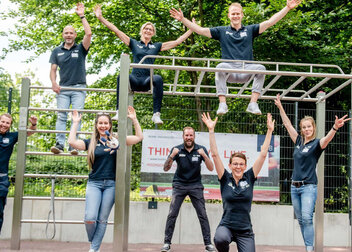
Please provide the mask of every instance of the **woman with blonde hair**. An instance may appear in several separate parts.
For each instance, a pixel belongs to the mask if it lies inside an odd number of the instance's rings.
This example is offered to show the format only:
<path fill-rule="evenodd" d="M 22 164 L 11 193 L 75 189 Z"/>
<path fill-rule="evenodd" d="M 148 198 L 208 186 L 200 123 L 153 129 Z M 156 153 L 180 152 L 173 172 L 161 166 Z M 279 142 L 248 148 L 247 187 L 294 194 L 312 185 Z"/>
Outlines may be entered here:
<path fill-rule="evenodd" d="M 150 22 L 143 24 L 140 30 L 140 41 L 139 41 L 128 36 L 114 25 L 108 21 L 103 17 L 101 7 L 100 5 L 96 5 L 94 10 L 95 14 L 99 21 L 116 34 L 116 36 L 132 50 L 133 58 L 133 63 L 138 63 L 145 55 L 158 55 L 160 51 L 164 51 L 169 50 L 177 46 L 183 42 L 193 33 L 190 29 L 176 40 L 161 43 L 161 42 L 152 43 L 152 37 L 156 35 L 156 27 Z M 161 75 L 153 75 L 153 114 L 152 121 L 156 124 L 162 124 L 163 122 L 160 117 L 163 94 L 163 81 Z M 133 91 L 146 91 L 150 90 L 150 70 L 148 69 L 134 68 L 129 76 L 130 86 Z M 116 107 L 117 109 L 116 116 L 111 119 L 118 120 L 119 92 L 120 79 L 118 75 L 117 82 L 117 103 Z M 144 64 L 153 64 L 156 58 L 149 58 L 144 61 Z"/>
<path fill-rule="evenodd" d="M 86 199 L 85 216 L 84 220 L 89 242 L 91 243 L 89 252 L 94 252 L 99 251 L 100 246 L 105 233 L 108 218 L 115 200 L 116 155 L 116 151 L 110 151 L 106 141 L 112 134 L 112 125 L 111 118 L 108 114 L 102 113 L 98 113 L 95 120 L 94 131 L 90 139 L 81 140 L 76 138 L 76 133 L 81 117 L 76 110 L 72 116 L 72 125 L 68 141 L 71 146 L 78 150 L 88 150 L 88 161 L 90 172 L 86 190 Z M 128 106 L 128 117 L 132 120 L 136 134 L 127 136 L 126 141 L 126 145 L 133 145 L 139 143 L 143 138 L 142 130 L 137 119 L 135 110 L 132 106 Z"/>
<path fill-rule="evenodd" d="M 275 105 L 278 107 L 283 123 L 288 132 L 291 139 L 294 142 L 295 146 L 293 154 L 294 164 L 291 186 L 291 197 L 295 215 L 299 223 L 304 242 L 306 247 L 306 251 L 314 251 L 314 235 L 313 216 L 317 195 L 317 186 L 316 165 L 322 153 L 335 135 L 338 129 L 342 127 L 347 120 L 348 122 L 351 118 L 346 119 L 347 115 L 346 115 L 339 119 L 336 115 L 334 124 L 326 136 L 320 139 L 316 139 L 316 127 L 314 119 L 309 116 L 305 116 L 300 122 L 300 127 L 301 135 L 296 131 L 286 113 L 281 103 L 279 93 L 275 100 Z"/>

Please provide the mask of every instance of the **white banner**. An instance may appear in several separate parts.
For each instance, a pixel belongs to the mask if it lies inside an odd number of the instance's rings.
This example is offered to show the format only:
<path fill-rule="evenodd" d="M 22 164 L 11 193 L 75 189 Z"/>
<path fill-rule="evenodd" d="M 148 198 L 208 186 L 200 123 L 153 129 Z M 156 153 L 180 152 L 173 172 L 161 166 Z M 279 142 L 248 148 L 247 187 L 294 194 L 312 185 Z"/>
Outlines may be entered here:
<path fill-rule="evenodd" d="M 172 148 L 173 147 L 183 143 L 182 131 L 154 130 L 143 130 L 142 159 L 141 172 L 152 173 L 162 173 L 163 169 L 164 163 Z M 232 153 L 237 152 L 241 152 L 247 156 L 247 169 L 251 168 L 259 154 L 260 150 L 260 146 L 263 142 L 265 136 L 249 134 L 238 134 L 216 133 L 215 134 L 218 150 L 225 168 L 228 169 L 229 159 Z M 205 146 L 209 152 L 209 136 L 208 132 L 196 132 L 195 143 Z M 259 174 L 260 177 L 268 177 L 268 157 L 267 157 L 260 173 Z M 211 172 L 207 169 L 202 161 L 202 174 L 207 174 L 216 175 L 215 169 Z M 176 162 L 174 162 L 172 168 L 169 172 L 174 173 L 176 169 Z M 273 145 L 271 145 L 269 151 L 273 151 Z M 210 158 L 211 158 L 211 153 L 209 153 Z"/>

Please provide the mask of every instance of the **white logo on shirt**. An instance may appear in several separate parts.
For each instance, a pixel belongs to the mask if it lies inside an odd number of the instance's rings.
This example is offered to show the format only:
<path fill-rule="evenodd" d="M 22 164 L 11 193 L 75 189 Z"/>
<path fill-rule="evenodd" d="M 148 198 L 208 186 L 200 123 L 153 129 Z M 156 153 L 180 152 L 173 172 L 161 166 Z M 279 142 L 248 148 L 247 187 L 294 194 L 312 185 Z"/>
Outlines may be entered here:
<path fill-rule="evenodd" d="M 244 32 L 240 32 L 240 37 L 246 37 L 247 36 L 247 32 L 245 30 Z"/>
<path fill-rule="evenodd" d="M 3 138 L 3 142 L 4 144 L 8 144 L 9 142 L 9 138 Z"/>
<path fill-rule="evenodd" d="M 143 47 L 144 46 L 138 45 L 137 45 L 141 50 Z"/>
<path fill-rule="evenodd" d="M 233 33 L 231 32 L 226 31 L 225 35 L 226 34 L 233 35 Z"/>
<path fill-rule="evenodd" d="M 198 160 L 198 156 L 193 156 L 192 159 L 193 162 L 197 162 Z"/>
<path fill-rule="evenodd" d="M 57 56 L 61 56 L 65 54 L 62 52 L 63 53 L 58 53 Z"/>
<path fill-rule="evenodd" d="M 149 45 L 149 48 L 156 48 L 155 45 Z"/>
<path fill-rule="evenodd" d="M 187 155 L 183 154 L 179 154 L 179 157 L 185 157 Z"/>
<path fill-rule="evenodd" d="M 229 181 L 228 186 L 229 186 L 234 190 L 235 189 L 232 183 L 230 182 Z"/>
<path fill-rule="evenodd" d="M 239 185 L 241 188 L 245 188 L 249 187 L 249 183 L 248 185 L 247 181 L 240 181 Z"/>
<path fill-rule="evenodd" d="M 78 58 L 78 53 L 74 52 L 71 54 L 72 59 L 73 58 Z"/>

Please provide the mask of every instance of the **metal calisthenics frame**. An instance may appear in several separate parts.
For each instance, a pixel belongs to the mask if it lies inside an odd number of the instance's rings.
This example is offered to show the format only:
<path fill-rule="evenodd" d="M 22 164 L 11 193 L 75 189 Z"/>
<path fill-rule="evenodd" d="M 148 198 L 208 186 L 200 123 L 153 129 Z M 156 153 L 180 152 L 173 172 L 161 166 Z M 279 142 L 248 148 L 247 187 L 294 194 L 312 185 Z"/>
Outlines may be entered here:
<path fill-rule="evenodd" d="M 130 68 L 139 68 L 150 69 L 151 81 L 151 93 L 152 91 L 152 78 L 155 69 L 175 71 L 174 83 L 164 85 L 169 89 L 164 91 L 164 95 L 175 95 L 209 97 L 216 97 L 216 85 L 202 85 L 202 81 L 206 73 L 224 72 L 230 73 L 262 74 L 273 76 L 270 82 L 264 87 L 260 98 L 275 100 L 277 91 L 281 93 L 280 99 L 287 101 L 316 102 L 317 138 L 325 136 L 325 100 L 352 83 L 352 74 L 345 74 L 340 67 L 334 65 L 282 63 L 273 62 L 245 61 L 161 56 L 146 56 L 137 64 L 131 64 L 129 55 L 121 55 L 120 74 L 119 107 L 119 120 L 118 129 L 120 146 L 117 156 L 116 174 L 124 174 L 124 176 L 116 176 L 116 188 L 114 220 L 113 249 L 118 252 L 128 251 L 128 235 L 130 188 L 130 172 L 132 148 L 126 145 L 126 136 L 132 133 L 132 123 L 127 118 L 127 105 L 133 105 L 133 93 L 129 92 L 129 74 Z M 51 89 L 47 87 L 30 86 L 30 79 L 23 79 L 21 93 L 19 130 L 19 139 L 17 153 L 15 192 L 11 241 L 11 249 L 20 250 L 21 223 L 47 223 L 47 220 L 34 220 L 22 219 L 22 202 L 26 199 L 47 199 L 51 197 L 23 197 L 24 177 L 58 178 L 82 179 L 88 176 L 55 175 L 41 174 L 25 174 L 26 155 L 54 155 L 51 153 L 26 151 L 28 111 L 46 111 L 71 112 L 72 110 L 40 108 L 29 107 L 30 89 Z M 322 155 L 317 165 L 318 181 L 318 195 L 315 214 L 316 237 L 315 246 L 316 251 L 323 251 L 324 193 L 324 155 Z M 217 68 L 213 65 L 220 62 L 235 62 L 244 64 L 253 63 L 267 65 L 275 70 L 256 70 L 234 69 Z M 247 95 L 252 78 L 240 87 L 228 86 L 228 98 L 250 98 L 250 94 Z M 180 71 L 190 71 L 199 72 L 198 80 L 196 85 L 178 83 Z M 309 96 L 332 79 L 343 80 L 340 85 L 328 93 L 319 92 L 315 98 Z M 281 77 L 290 77 L 296 79 L 287 89 L 273 89 L 274 85 Z M 142 64 L 144 60 L 152 57 L 172 62 L 168 65 Z M 316 82 L 308 91 L 296 88 L 306 79 Z M 82 220 L 76 221 L 54 220 L 48 222 L 60 224 L 83 224 Z M 75 90 L 105 92 L 117 92 L 111 89 L 96 89 L 84 88 Z M 36 130 L 40 133 L 69 133 L 68 131 Z M 94 113 L 101 112 L 100 110 L 77 110 L 84 113 Z M 58 200 L 85 200 L 78 198 L 54 198 Z M 292 68 L 308 69 L 305 71 L 299 71 L 281 70 Z M 191 64 L 203 64 L 203 66 L 192 66 Z M 77 132 L 81 134 L 90 134 L 90 132 Z M 62 90 L 72 90 L 72 88 L 62 88 Z M 323 69 L 333 73 L 321 72 Z M 113 114 L 116 111 L 104 111 Z M 82 153 L 78 156 L 87 156 Z M 176 64 L 181 61 L 183 65 Z"/>

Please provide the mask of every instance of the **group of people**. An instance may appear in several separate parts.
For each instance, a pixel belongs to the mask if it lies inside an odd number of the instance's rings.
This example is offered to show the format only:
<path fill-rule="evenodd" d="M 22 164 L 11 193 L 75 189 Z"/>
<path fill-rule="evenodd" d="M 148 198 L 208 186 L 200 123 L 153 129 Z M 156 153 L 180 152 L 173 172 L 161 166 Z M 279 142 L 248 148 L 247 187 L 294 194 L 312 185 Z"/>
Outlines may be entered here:
<path fill-rule="evenodd" d="M 230 157 L 227 170 L 221 160 L 218 151 L 214 132 L 218 118 L 212 119 L 208 113 L 203 113 L 202 121 L 208 127 L 210 148 L 213 160 L 210 159 L 206 148 L 195 143 L 195 130 L 190 127 L 183 128 L 183 143 L 172 148 L 164 164 L 164 171 L 167 172 L 176 160 L 177 166 L 172 185 L 173 189 L 169 213 L 166 222 L 163 252 L 170 251 L 175 224 L 179 211 L 185 197 L 189 196 L 199 218 L 206 251 L 216 251 L 211 241 L 210 227 L 206 212 L 201 175 L 201 163 L 204 162 L 208 170 L 213 171 L 214 165 L 219 180 L 223 206 L 223 215 L 214 235 L 214 243 L 217 250 L 221 252 L 229 251 L 230 242 L 236 242 L 238 251 L 243 252 L 255 251 L 255 242 L 250 215 L 254 184 L 266 158 L 275 123 L 271 115 L 267 113 L 267 133 L 259 155 L 253 165 L 247 170 L 247 157 L 241 153 L 235 153 Z M 154 25 L 148 21 L 140 28 L 140 41 L 129 37 L 104 18 L 100 6 L 96 6 L 94 11 L 97 18 L 131 49 L 133 54 L 133 62 L 137 63 L 144 55 L 156 55 L 161 51 L 169 50 L 180 44 L 194 32 L 220 41 L 223 59 L 253 60 L 252 44 L 254 38 L 279 21 L 292 9 L 299 5 L 300 0 L 287 0 L 287 5 L 270 19 L 259 24 L 242 26 L 243 8 L 238 2 L 230 5 L 228 14 L 231 24 L 223 27 L 203 28 L 185 18 L 181 10 L 171 9 L 170 14 L 190 29 L 177 40 L 163 43 L 153 43 L 151 39 L 157 33 Z M 79 150 L 88 151 L 87 159 L 90 170 L 86 191 L 85 224 L 91 252 L 99 251 L 105 232 L 108 218 L 115 199 L 116 157 L 116 151 L 107 151 L 107 140 L 112 134 L 112 119 L 108 113 L 97 113 L 93 132 L 90 139 L 81 140 L 76 137 L 80 127 L 81 115 L 75 110 L 72 115 L 72 123 L 68 141 L 72 155 Z M 295 130 L 285 112 L 278 95 L 274 101 L 279 110 L 282 121 L 295 145 L 293 156 L 294 162 L 291 190 L 292 202 L 301 230 L 307 251 L 314 251 L 314 230 L 312 220 L 317 191 L 316 165 L 320 156 L 339 128 L 350 119 L 345 116 L 341 118 L 336 117 L 333 127 L 323 139 L 316 139 L 316 129 L 313 117 L 304 117 L 300 123 L 300 134 Z M 53 91 L 57 93 L 57 106 L 61 109 L 68 109 L 71 104 L 73 109 L 84 109 L 85 91 L 61 90 L 61 87 L 82 88 L 86 86 L 85 58 L 89 50 L 92 34 L 91 29 L 84 15 L 84 5 L 78 2 L 76 12 L 81 19 L 85 33 L 82 43 L 78 45 L 74 42 L 77 35 L 73 26 L 66 26 L 62 34 L 64 41 L 60 46 L 54 49 L 50 58 L 51 67 L 50 76 Z M 9 132 L 13 118 L 8 114 L 2 114 L 0 118 L 0 175 L 0 232 L 3 219 L 3 213 L 9 185 L 8 176 L 8 168 L 9 160 L 18 137 L 18 132 Z M 218 116 L 228 112 L 226 101 L 226 82 L 245 82 L 252 78 L 251 74 L 229 74 L 218 72 L 215 79 L 219 101 Z M 162 123 L 160 114 L 163 92 L 163 79 L 158 75 L 153 75 L 153 122 L 157 124 Z M 143 91 L 150 89 L 150 74 L 148 69 L 133 69 L 129 79 L 132 90 Z M 264 75 L 255 73 L 251 99 L 247 111 L 256 114 L 261 114 L 257 101 L 264 83 Z M 127 136 L 126 145 L 134 145 L 143 140 L 143 134 L 134 109 L 131 105 L 128 109 L 128 117 L 133 123 L 135 134 Z M 50 149 L 56 155 L 64 150 L 65 134 L 59 133 L 56 137 L 56 145 Z M 56 126 L 57 130 L 66 130 L 67 113 L 59 111 Z M 236 63 L 222 63 L 217 66 L 221 68 L 237 69 L 244 67 Z M 265 70 L 264 66 L 253 64 L 245 64 L 244 69 Z M 30 117 L 31 129 L 36 129 L 37 121 L 36 117 Z M 56 83 L 56 73 L 59 66 L 60 84 Z M 119 91 L 119 76 L 117 82 L 117 100 Z M 150 59 L 144 63 L 152 64 L 155 59 Z"/>

